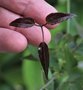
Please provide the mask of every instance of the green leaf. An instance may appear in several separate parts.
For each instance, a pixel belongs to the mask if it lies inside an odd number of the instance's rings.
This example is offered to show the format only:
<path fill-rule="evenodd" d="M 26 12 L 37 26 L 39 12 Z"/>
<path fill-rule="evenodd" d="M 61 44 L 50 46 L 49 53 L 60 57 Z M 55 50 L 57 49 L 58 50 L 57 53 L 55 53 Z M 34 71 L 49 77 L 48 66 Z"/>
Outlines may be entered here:
<path fill-rule="evenodd" d="M 11 61 L 13 58 L 17 57 L 17 54 L 4 53 L 1 53 L 0 56 L 0 66 L 2 66 L 6 63 Z"/>
<path fill-rule="evenodd" d="M 22 72 L 20 67 L 16 68 L 18 67 L 14 68 L 13 68 L 6 71 L 2 73 L 3 75 L 3 77 L 9 84 L 14 85 L 19 84 L 23 84 L 22 76 Z"/>
<path fill-rule="evenodd" d="M 58 86 L 57 90 L 83 90 L 83 77 L 80 72 L 75 73 L 74 71 L 74 73 L 70 75 L 66 82 L 59 84 L 59 88 Z"/>
<path fill-rule="evenodd" d="M 75 84 L 68 83 L 64 83 L 64 84 L 60 86 L 57 90 L 78 90 Z"/>
<path fill-rule="evenodd" d="M 26 50 L 25 49 L 22 55 L 24 57 L 26 57 L 30 55 L 31 53 L 29 49 L 28 47 Z"/>
<path fill-rule="evenodd" d="M 67 46 L 66 44 L 63 49 L 63 58 L 65 61 L 65 62 L 64 66 L 63 66 L 65 70 L 69 73 L 71 73 L 73 70 L 77 65 L 77 61 L 74 57 L 73 53 L 71 52 Z"/>
<path fill-rule="evenodd" d="M 0 90 L 14 90 L 11 86 L 4 84 L 2 85 L 0 85 Z"/>
<path fill-rule="evenodd" d="M 30 45 L 27 51 L 29 51 L 34 58 L 37 59 L 38 59 L 38 55 L 37 50 L 38 48 L 31 45 Z M 26 54 L 27 56 L 27 53 Z"/>
<path fill-rule="evenodd" d="M 36 61 L 25 59 L 24 61 L 23 59 L 23 64 L 22 69 L 23 67 L 23 73 L 24 83 L 27 89 L 28 90 L 39 90 L 43 85 L 44 84 L 43 77 L 40 64 L 38 61 Z"/>

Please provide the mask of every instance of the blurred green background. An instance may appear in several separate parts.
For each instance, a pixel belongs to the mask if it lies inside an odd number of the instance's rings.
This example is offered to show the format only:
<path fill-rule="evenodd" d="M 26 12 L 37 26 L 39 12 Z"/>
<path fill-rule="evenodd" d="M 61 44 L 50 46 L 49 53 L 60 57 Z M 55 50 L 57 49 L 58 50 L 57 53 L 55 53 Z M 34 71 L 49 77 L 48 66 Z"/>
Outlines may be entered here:
<path fill-rule="evenodd" d="M 61 23 L 56 29 L 52 30 L 51 29 L 52 39 L 49 45 L 50 59 L 50 66 L 49 73 L 48 78 L 49 76 L 49 80 L 46 84 L 43 74 L 39 60 L 37 47 L 31 46 L 27 49 L 21 53 L 17 54 L 5 53 L 4 54 L 0 53 L 0 90 L 83 90 L 83 0 L 46 0 L 48 3 L 55 7 L 60 12 L 68 12 L 75 13 L 77 16 L 74 18 L 65 22 Z"/>

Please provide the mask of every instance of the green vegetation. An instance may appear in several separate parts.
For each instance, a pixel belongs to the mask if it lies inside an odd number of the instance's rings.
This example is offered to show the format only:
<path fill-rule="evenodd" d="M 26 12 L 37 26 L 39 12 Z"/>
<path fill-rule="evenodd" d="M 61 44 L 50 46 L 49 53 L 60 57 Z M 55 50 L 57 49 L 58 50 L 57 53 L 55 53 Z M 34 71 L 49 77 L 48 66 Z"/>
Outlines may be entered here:
<path fill-rule="evenodd" d="M 46 0 L 51 2 L 48 2 L 54 5 L 58 10 L 60 12 L 69 12 L 74 13 L 78 16 L 68 21 L 61 23 L 58 27 L 53 30 L 51 30 L 52 38 L 52 39 L 49 45 L 50 57 L 50 66 L 49 73 L 48 78 L 49 76 L 49 81 L 47 82 L 45 82 L 44 74 L 43 73 L 39 60 L 37 47 L 31 46 L 24 51 L 24 52 L 17 54 L 9 54 L 11 53 L 0 54 L 0 90 L 83 90 L 83 26 L 82 28 L 83 22 L 83 0 L 73 0 L 70 2 L 69 0 Z M 54 1 L 54 3 L 52 2 Z"/>

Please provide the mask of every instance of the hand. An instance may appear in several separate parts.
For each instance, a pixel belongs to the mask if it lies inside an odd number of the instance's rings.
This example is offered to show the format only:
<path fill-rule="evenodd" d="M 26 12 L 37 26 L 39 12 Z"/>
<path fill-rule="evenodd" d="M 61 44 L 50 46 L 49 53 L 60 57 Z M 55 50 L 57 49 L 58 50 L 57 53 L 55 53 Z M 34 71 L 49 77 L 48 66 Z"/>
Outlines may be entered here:
<path fill-rule="evenodd" d="M 9 26 L 9 23 L 18 18 L 22 16 L 21 15 L 25 17 L 30 17 L 34 18 L 36 22 L 40 24 L 44 24 L 45 22 L 45 17 L 49 14 L 57 11 L 56 10 L 55 8 L 54 8 L 46 2 L 43 0 L 0 0 L 0 52 L 20 52 L 24 50 L 28 45 L 28 44 L 32 44 L 37 46 L 42 40 L 41 28 L 36 26 L 35 26 L 28 28 L 17 28 L 16 32 L 15 29 L 15 27 Z M 55 24 L 55 26 L 51 26 L 47 25 L 48 26 L 44 27 L 44 39 L 46 43 L 49 43 L 51 39 L 51 36 L 49 30 L 46 28 L 52 28 L 56 26 Z"/>

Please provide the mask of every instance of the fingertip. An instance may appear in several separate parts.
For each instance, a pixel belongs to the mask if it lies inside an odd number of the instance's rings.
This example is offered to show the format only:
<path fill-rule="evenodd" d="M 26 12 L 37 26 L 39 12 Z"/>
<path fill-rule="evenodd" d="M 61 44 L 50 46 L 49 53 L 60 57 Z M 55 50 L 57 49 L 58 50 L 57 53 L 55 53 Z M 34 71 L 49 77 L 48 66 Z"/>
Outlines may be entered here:
<path fill-rule="evenodd" d="M 60 23 L 53 25 L 48 24 L 48 25 L 45 26 L 49 29 L 53 29 L 56 28 L 59 24 Z"/>
<path fill-rule="evenodd" d="M 0 33 L 0 39 L 1 37 L 0 41 L 1 45 L 0 43 L 0 51 L 3 52 L 10 52 L 17 53 L 21 52 L 26 48 L 28 44 L 27 40 L 24 36 L 17 32 L 6 29 L 7 30 L 2 30 L 4 31 Z M 2 36 L 2 34 L 3 34 L 3 35 Z"/>
<path fill-rule="evenodd" d="M 18 53 L 24 51 L 28 44 L 25 38 L 24 37 L 19 35 L 21 37 L 17 38 L 15 36 L 11 39 L 15 39 L 15 42 L 13 41 L 9 38 L 8 37 L 8 42 L 4 43 L 6 44 L 5 49 L 6 50 L 8 51 L 6 52 L 11 52 Z"/>

